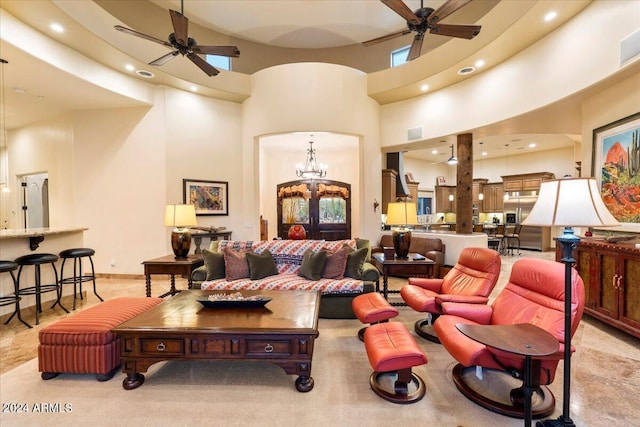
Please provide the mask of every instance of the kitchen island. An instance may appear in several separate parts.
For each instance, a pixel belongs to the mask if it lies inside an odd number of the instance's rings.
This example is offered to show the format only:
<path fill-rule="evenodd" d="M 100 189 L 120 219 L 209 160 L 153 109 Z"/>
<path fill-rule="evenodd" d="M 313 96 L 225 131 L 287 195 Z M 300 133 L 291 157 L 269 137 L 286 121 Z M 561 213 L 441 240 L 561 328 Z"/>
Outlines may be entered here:
<path fill-rule="evenodd" d="M 89 229 L 85 227 L 59 227 L 57 228 L 15 229 L 8 229 L 0 230 L 0 257 L 4 260 L 14 260 L 21 256 L 36 253 L 48 253 L 57 254 L 63 250 L 78 247 L 84 247 L 84 231 Z M 14 288 L 10 275 L 4 273 L 0 278 L 0 296 L 13 294 Z M 42 268 L 42 283 L 55 283 L 55 278 L 50 268 Z M 35 296 L 28 295 L 23 297 L 20 303 L 21 308 L 35 306 Z M 34 279 L 33 267 L 27 267 L 22 279 L 31 285 Z M 13 312 L 14 306 L 0 307 L 0 316 Z M 55 293 L 47 293 L 42 295 L 44 302 L 55 299 Z M 73 286 L 66 286 L 63 290 L 63 295 L 73 295 Z M 59 275 L 61 260 L 56 265 Z"/>

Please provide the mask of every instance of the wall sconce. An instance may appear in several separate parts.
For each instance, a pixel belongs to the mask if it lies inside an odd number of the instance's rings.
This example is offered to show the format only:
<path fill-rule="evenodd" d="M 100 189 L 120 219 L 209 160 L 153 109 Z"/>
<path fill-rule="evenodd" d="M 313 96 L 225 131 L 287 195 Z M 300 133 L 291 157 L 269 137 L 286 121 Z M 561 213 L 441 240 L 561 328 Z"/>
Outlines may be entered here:
<path fill-rule="evenodd" d="M 378 201 L 376 200 L 378 199 L 374 199 L 373 206 L 374 210 L 374 214 L 375 213 L 380 205 Z"/>

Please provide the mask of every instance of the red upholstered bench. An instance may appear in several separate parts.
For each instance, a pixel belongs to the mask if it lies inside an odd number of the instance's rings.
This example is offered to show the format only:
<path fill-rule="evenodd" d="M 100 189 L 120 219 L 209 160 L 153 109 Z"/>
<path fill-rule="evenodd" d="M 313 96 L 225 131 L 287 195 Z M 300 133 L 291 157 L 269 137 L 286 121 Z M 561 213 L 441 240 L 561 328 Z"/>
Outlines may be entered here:
<path fill-rule="evenodd" d="M 352 299 L 352 308 L 355 315 L 361 323 L 374 325 L 375 324 L 385 322 L 394 317 L 398 316 L 399 311 L 394 307 L 378 292 L 368 292 L 360 295 Z M 364 333 L 367 327 L 364 327 L 358 331 L 358 336 L 361 341 L 364 341 Z"/>
<path fill-rule="evenodd" d="M 370 385 L 373 391 L 379 396 L 394 403 L 413 403 L 419 401 L 425 394 L 425 385 L 423 380 L 411 370 L 412 367 L 426 364 L 428 360 L 405 325 L 398 322 L 388 322 L 373 325 L 367 328 L 364 334 L 364 342 L 369 361 L 374 371 L 370 378 Z M 390 378 L 395 378 L 393 390 L 389 390 L 385 385 L 391 383 Z"/>
<path fill-rule="evenodd" d="M 106 301 L 47 326 L 40 330 L 39 335 L 38 360 L 42 379 L 47 380 L 55 377 L 61 373 L 69 373 L 96 374 L 98 381 L 105 381 L 113 377 L 120 363 L 120 339 L 111 330 L 117 326 L 163 301 L 161 298 L 123 297 Z"/>

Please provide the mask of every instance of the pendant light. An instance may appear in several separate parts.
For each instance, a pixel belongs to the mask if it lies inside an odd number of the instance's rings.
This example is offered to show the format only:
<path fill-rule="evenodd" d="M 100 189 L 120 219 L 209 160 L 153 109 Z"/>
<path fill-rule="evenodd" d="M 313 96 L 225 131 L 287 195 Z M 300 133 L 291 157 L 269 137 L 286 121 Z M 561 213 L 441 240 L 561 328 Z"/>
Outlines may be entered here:
<path fill-rule="evenodd" d="M 454 155 L 454 147 L 452 143 L 451 148 L 451 157 L 447 160 L 447 164 L 452 165 L 456 165 L 458 162 L 457 158 Z"/>
<path fill-rule="evenodd" d="M 481 178 L 482 166 L 482 160 L 483 152 L 482 150 L 483 142 L 478 143 L 480 144 L 480 168 L 479 175 Z M 478 200 L 482 201 L 484 198 L 483 192 L 481 190 L 478 195 Z M 482 188 L 481 186 L 480 188 Z"/>
<path fill-rule="evenodd" d="M 506 149 L 505 162 L 505 176 L 509 175 L 508 174 L 508 148 L 509 144 L 505 144 Z M 503 200 L 505 201 L 509 200 L 509 196 L 508 192 L 505 191 L 503 196 Z"/>

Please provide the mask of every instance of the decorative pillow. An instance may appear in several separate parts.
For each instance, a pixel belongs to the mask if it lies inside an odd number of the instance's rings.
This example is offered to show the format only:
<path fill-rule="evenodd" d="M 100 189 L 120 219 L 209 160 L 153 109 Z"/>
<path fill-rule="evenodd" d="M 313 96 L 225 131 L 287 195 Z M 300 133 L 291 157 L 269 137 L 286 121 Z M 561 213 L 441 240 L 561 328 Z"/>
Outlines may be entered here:
<path fill-rule="evenodd" d="M 332 279 L 343 279 L 345 270 L 347 263 L 347 258 L 350 250 L 346 247 L 344 247 L 335 252 L 327 252 L 326 262 L 324 268 L 322 275 L 323 278 Z"/>
<path fill-rule="evenodd" d="M 347 263 L 344 276 L 346 277 L 350 277 L 355 279 L 362 280 L 362 271 L 365 260 L 369 250 L 365 247 L 359 249 L 350 251 L 347 258 Z"/>
<path fill-rule="evenodd" d="M 237 252 L 228 247 L 223 250 L 226 276 L 226 280 L 233 280 L 245 278 L 249 278 L 249 266 L 246 257 L 247 252 Z"/>
<path fill-rule="evenodd" d="M 249 267 L 250 279 L 255 280 L 261 279 L 265 277 L 276 275 L 279 273 L 273 257 L 270 251 L 264 249 L 260 254 L 252 253 L 246 253 L 246 259 Z"/>
<path fill-rule="evenodd" d="M 367 249 L 367 255 L 365 259 L 365 262 L 370 262 L 371 260 L 371 245 L 370 240 L 366 239 L 356 238 L 356 243 L 357 249 L 360 249 L 366 247 Z"/>
<path fill-rule="evenodd" d="M 206 281 L 225 278 L 225 262 L 223 253 L 213 252 L 204 248 L 202 251 L 204 263 L 206 270 L 207 275 L 206 276 Z"/>
<path fill-rule="evenodd" d="M 322 279 L 322 274 L 326 261 L 327 255 L 326 251 L 322 250 L 315 253 L 310 250 L 306 250 L 303 256 L 302 264 L 298 272 L 298 276 L 300 276 L 310 280 L 316 281 Z"/>

